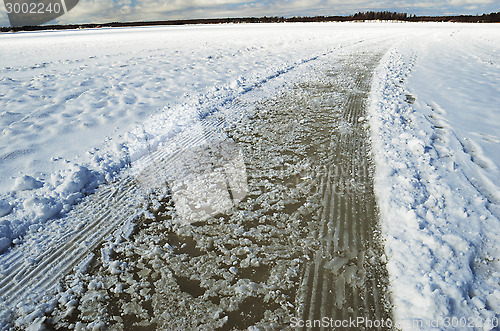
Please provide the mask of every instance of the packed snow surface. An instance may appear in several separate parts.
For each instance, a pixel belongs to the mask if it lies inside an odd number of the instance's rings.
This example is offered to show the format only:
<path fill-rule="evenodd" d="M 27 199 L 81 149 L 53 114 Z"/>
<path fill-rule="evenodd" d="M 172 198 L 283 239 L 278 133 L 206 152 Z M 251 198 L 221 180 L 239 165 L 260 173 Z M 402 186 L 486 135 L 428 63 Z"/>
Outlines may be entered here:
<path fill-rule="evenodd" d="M 25 265 L 40 263 L 36 256 L 49 249 L 57 237 L 85 225 L 71 219 L 71 209 L 86 202 L 101 187 L 120 181 L 123 173 L 142 164 L 150 154 L 199 123 L 208 114 L 225 111 L 228 105 L 241 95 L 255 93 L 273 95 L 288 83 L 311 78 L 309 69 L 324 58 L 335 56 L 350 47 L 366 47 L 375 44 L 388 50 L 376 71 L 372 88 L 369 120 L 376 164 L 375 186 L 380 212 L 395 319 L 407 329 L 433 329 L 452 329 L 452 319 L 466 318 L 466 327 L 489 330 L 494 328 L 500 314 L 500 115 L 498 108 L 500 101 L 500 29 L 497 25 L 437 24 L 328 23 L 324 24 L 275 24 L 133 28 L 0 34 L 0 242 L 2 282 L 6 280 L 13 261 L 8 256 L 27 256 Z M 53 305 L 6 307 L 0 302 L 0 321 L 9 323 L 17 319 L 19 328 L 36 327 L 45 312 L 49 312 Z M 233 114 L 245 112 L 232 103 Z M 110 265 L 110 270 L 119 270 L 120 266 Z M 125 226 L 123 232 L 133 232 Z"/>

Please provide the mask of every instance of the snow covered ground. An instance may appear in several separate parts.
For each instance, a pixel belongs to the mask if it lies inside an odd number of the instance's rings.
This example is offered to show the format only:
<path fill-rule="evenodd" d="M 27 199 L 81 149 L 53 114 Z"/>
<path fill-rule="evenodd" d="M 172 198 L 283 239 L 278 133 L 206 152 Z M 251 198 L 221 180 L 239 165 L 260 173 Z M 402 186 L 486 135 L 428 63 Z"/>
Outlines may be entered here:
<path fill-rule="evenodd" d="M 117 182 L 115 191 L 129 192 L 127 176 L 151 154 L 198 124 L 208 114 L 229 109 L 235 114 L 244 113 L 233 101 L 245 94 L 255 94 L 255 98 L 272 95 L 291 82 L 312 78 L 309 68 L 352 48 L 389 49 L 376 72 L 371 98 L 370 115 L 377 172 L 375 178 L 396 321 L 409 323 L 404 329 L 420 328 L 414 320 L 422 321 L 422 328 L 429 329 L 438 318 L 442 318 L 439 328 L 447 328 L 447 318 L 466 318 L 467 325 L 490 330 L 500 313 L 500 190 L 500 113 L 500 64 L 498 60 L 500 28 L 495 25 L 433 24 L 330 23 L 326 24 L 273 24 L 139 28 L 0 34 L 0 253 L 1 291 L 10 285 L 9 273 L 17 267 L 13 257 L 24 259 L 20 264 L 35 265 L 56 240 L 85 225 L 86 220 L 75 220 L 72 210 L 92 200 L 93 192 Z M 7 324 L 18 318 L 18 325 L 23 328 L 51 308 L 48 304 L 41 310 L 25 306 L 9 307 L 10 298 L 3 298 L 0 315 Z M 17 294 L 29 296 L 21 286 Z M 128 202 L 140 209 L 141 202 Z"/>
<path fill-rule="evenodd" d="M 406 329 L 432 328 L 451 329 L 459 327 L 489 330 L 497 327 L 500 314 L 500 109 L 500 28 L 495 25 L 436 25 L 429 31 L 424 39 L 416 38 L 395 46 L 384 58 L 377 72 L 372 92 L 371 121 L 377 169 L 376 187 L 381 213 L 382 230 L 387 241 L 386 246 L 395 317 Z"/>
<path fill-rule="evenodd" d="M 207 109 L 209 102 L 218 103 L 282 73 L 305 61 L 343 45 L 354 43 L 363 38 L 364 28 L 338 29 L 334 34 L 328 25 L 316 25 L 305 28 L 301 25 L 277 26 L 258 25 L 254 26 L 214 26 L 88 30 L 82 31 L 3 34 L 0 38 L 0 101 L 2 134 L 0 138 L 0 215 L 5 219 L 0 231 L 0 250 L 6 249 L 14 239 L 24 235 L 30 226 L 36 226 L 67 212 L 73 204 L 100 184 L 113 180 L 119 170 L 139 158 L 161 141 L 195 120 L 199 109 Z M 159 125 L 157 115 L 168 119 Z M 380 37 L 381 30 L 374 33 Z"/>

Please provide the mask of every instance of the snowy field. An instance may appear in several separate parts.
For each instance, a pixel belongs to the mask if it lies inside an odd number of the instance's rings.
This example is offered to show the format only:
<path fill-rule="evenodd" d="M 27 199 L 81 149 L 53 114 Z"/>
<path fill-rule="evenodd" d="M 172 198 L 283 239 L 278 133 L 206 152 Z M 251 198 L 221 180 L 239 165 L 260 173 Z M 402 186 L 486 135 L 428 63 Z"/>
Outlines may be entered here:
<path fill-rule="evenodd" d="M 185 141 L 213 141 L 205 136 L 207 127 L 200 123 L 210 114 L 223 113 L 226 121 L 244 118 L 247 110 L 244 105 L 271 97 L 296 82 L 314 80 L 314 70 L 328 70 L 328 62 L 359 50 L 384 55 L 374 74 L 368 111 L 375 165 L 375 191 L 381 215 L 380 226 L 384 240 L 394 320 L 406 329 L 440 329 L 452 329 L 452 320 L 471 329 L 494 330 L 500 316 L 500 100 L 500 27 L 496 25 L 455 24 L 331 23 L 326 24 L 277 24 L 136 28 L 0 34 L 0 327 L 36 328 L 63 298 L 49 299 L 54 282 L 65 274 L 85 271 L 85 254 L 119 228 L 121 237 L 131 233 L 131 222 L 147 208 L 143 197 L 161 188 L 146 178 L 152 159 L 163 157 Z M 61 242 L 85 228 L 79 241 L 75 240 L 65 263 L 51 264 Z M 109 219 L 95 216 L 114 203 L 125 206 L 106 226 L 93 219 Z M 233 159 L 237 173 L 244 173 L 237 151 Z M 53 266 L 49 276 L 38 271 Z M 132 182 L 147 183 L 138 189 Z M 219 124 L 213 124 L 212 131 L 220 130 Z"/>

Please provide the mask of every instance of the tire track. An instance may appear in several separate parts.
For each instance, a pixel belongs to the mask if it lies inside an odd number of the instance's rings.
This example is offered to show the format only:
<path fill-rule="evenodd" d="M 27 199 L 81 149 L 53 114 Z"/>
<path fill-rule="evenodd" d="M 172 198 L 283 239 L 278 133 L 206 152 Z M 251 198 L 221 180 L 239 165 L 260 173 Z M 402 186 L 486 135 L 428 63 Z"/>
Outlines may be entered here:
<path fill-rule="evenodd" d="M 8 260 L 19 260 L 15 264 L 5 271 L 4 276 L 0 284 L 0 296 L 5 304 L 14 306 L 22 300 L 25 292 L 43 293 L 52 288 L 60 279 L 64 275 L 75 267 L 81 261 L 105 238 L 115 231 L 118 226 L 134 218 L 140 206 L 136 204 L 136 208 L 123 208 L 123 206 L 131 206 L 134 202 L 127 198 L 137 193 L 130 181 L 126 181 L 117 186 L 118 195 L 111 200 L 107 199 L 106 194 L 96 194 L 83 210 L 75 209 L 74 215 L 96 215 L 83 229 L 67 233 L 46 252 L 38 257 L 34 265 L 26 265 L 22 251 L 16 251 Z M 121 209 L 122 213 L 113 212 Z M 102 226 L 105 221 L 107 226 Z"/>
<path fill-rule="evenodd" d="M 348 63 L 346 70 L 354 79 L 354 86 L 350 87 L 345 104 L 339 109 L 341 125 L 341 130 L 332 135 L 336 145 L 320 181 L 325 182 L 322 187 L 322 194 L 321 230 L 317 238 L 320 242 L 320 246 L 312 262 L 307 265 L 303 274 L 298 299 L 298 314 L 303 321 L 318 321 L 325 317 L 343 321 L 360 317 L 373 321 L 387 320 L 390 316 L 386 286 L 387 276 L 380 258 L 382 251 L 378 239 L 375 235 L 377 227 L 377 212 L 373 190 L 373 183 L 370 174 L 372 166 L 368 153 L 369 149 L 369 137 L 362 118 L 365 114 L 365 104 L 369 91 L 370 76 L 380 56 L 361 54 L 362 61 Z"/>

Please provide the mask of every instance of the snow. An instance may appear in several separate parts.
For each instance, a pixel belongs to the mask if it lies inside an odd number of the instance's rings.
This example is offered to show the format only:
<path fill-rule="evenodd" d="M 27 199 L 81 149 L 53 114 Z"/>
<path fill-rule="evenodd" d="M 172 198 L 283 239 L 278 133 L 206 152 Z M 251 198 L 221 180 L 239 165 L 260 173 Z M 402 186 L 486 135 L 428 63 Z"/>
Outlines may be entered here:
<path fill-rule="evenodd" d="M 43 183 L 30 176 L 25 175 L 20 177 L 16 178 L 14 186 L 14 190 L 18 191 L 22 191 L 33 190 L 39 188 L 43 186 Z"/>
<path fill-rule="evenodd" d="M 12 208 L 12 207 L 8 202 L 4 200 L 0 200 L 0 217 L 6 216 L 7 215 L 11 212 Z"/>
<path fill-rule="evenodd" d="M 491 330 L 493 322 L 500 314 L 500 114 L 497 109 L 500 102 L 500 26 L 485 24 L 276 24 L 132 28 L 0 34 L 0 254 L 24 250 L 23 263 L 34 263 L 53 243 L 86 226 L 88 220 L 73 219 L 70 211 L 109 183 L 122 183 L 124 177 L 133 175 L 146 189 L 156 189 L 159 181 L 175 178 L 173 170 L 158 178 L 147 177 L 153 151 L 163 151 L 170 156 L 176 147 L 176 139 L 185 135 L 194 139 L 189 148 L 207 143 L 200 121 L 212 113 L 234 112 L 233 117 L 246 112 L 230 103 L 240 96 L 258 91 L 272 95 L 289 83 L 305 77 L 318 58 L 339 55 L 345 48 L 374 46 L 390 48 L 377 68 L 372 88 L 369 117 L 358 119 L 370 123 L 376 165 L 375 186 L 380 212 L 395 321 L 409 329 L 430 329 L 435 321 L 446 318 L 471 318 L 478 329 Z M 17 320 L 18 327 L 37 329 L 56 303 L 49 301 L 41 306 L 27 305 L 0 309 L 0 321 Z M 238 157 L 239 149 L 233 148 L 236 157 L 224 166 L 244 178 L 244 167 Z M 134 230 L 133 218 L 127 218 L 127 222 L 119 226 L 117 240 L 129 237 Z M 173 196 L 181 202 L 186 195 L 197 195 L 182 188 L 186 183 L 179 182 Z M 92 253 L 75 266 L 77 274 L 83 274 L 94 258 Z M 210 173 L 187 177 L 189 183 L 207 184 Z M 327 266 L 334 274 L 346 263 L 341 257 L 330 261 Z M 109 261 L 109 273 L 119 276 L 126 266 Z M 0 266 L 0 272 L 7 274 L 14 262 L 5 257 Z M 218 203 L 222 209 L 232 206 L 231 197 L 225 197 Z M 241 284 L 238 291 L 254 292 L 254 284 Z M 186 203 L 184 217 L 190 224 L 191 207 Z M 242 195 L 247 193 L 243 181 L 223 184 L 241 186 Z M 69 296 L 64 302 L 70 310 L 75 304 Z M 101 250 L 103 256 L 111 255 L 113 246 Z M 36 303 L 38 293 L 23 293 Z M 207 187 L 220 197 L 218 187 Z M 125 187 L 117 185 L 111 196 Z M 231 266 L 230 273 L 238 273 L 238 268 Z M 78 293 L 79 282 L 70 290 Z M 117 293 L 124 290 L 118 285 L 113 287 Z M 173 249 L 167 242 L 165 252 Z"/>
<path fill-rule="evenodd" d="M 482 330 L 492 330 L 500 314 L 499 298 L 500 262 L 500 207 L 498 198 L 500 155 L 500 114 L 497 109 L 500 99 L 500 65 L 497 54 L 500 50 L 500 29 L 494 25 L 473 25 L 435 24 L 423 38 L 415 38 L 396 45 L 382 60 L 373 83 L 370 123 L 372 130 L 376 167 L 375 187 L 381 214 L 382 231 L 386 241 L 386 250 L 395 318 L 406 329 L 446 328 L 446 318 L 458 320 L 463 317 L 473 322 L 469 325 Z"/>
<path fill-rule="evenodd" d="M 500 171 L 499 167 L 500 161 L 499 145 L 500 141 L 500 116 L 498 108 L 494 106 L 499 100 L 500 86 L 500 64 L 498 60 L 500 48 L 497 44 L 498 40 L 498 29 L 485 29 L 474 28 L 453 32 L 444 47 L 442 37 L 429 40 L 426 46 L 419 49 L 422 60 L 415 68 L 415 73 L 408 83 L 409 91 L 414 91 L 419 102 L 417 106 L 424 109 L 423 101 L 436 112 L 434 121 L 438 121 L 447 130 L 452 127 L 455 136 L 463 146 L 464 152 L 463 157 L 472 159 L 472 164 L 465 159 L 459 161 L 464 167 L 466 163 L 474 169 L 466 169 L 469 177 L 479 176 L 473 184 L 489 199 L 496 204 L 500 204 Z M 439 57 L 434 56 L 439 46 Z M 436 94 L 436 90 L 444 92 Z"/>

